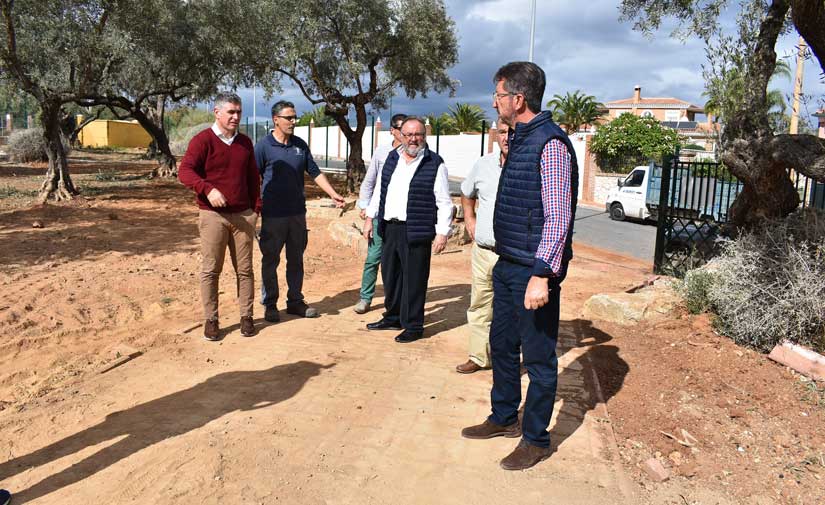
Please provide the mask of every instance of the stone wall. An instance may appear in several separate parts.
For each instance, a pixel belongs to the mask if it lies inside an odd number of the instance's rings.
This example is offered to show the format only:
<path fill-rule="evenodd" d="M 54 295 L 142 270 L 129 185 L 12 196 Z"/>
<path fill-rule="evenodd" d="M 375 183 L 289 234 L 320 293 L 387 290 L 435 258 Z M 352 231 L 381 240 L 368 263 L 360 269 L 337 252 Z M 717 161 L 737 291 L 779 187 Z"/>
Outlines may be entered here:
<path fill-rule="evenodd" d="M 600 174 L 602 173 L 596 175 L 595 179 L 594 198 L 594 203 L 603 205 L 606 201 L 609 191 L 617 187 L 617 179 L 621 177 L 626 177 L 626 174 Z"/>

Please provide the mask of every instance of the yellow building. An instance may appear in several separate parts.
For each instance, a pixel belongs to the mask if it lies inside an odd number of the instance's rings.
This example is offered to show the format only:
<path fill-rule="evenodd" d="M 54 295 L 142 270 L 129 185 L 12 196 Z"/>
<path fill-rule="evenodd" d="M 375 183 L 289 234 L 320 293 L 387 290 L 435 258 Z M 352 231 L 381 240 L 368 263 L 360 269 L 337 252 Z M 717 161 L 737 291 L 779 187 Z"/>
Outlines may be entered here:
<path fill-rule="evenodd" d="M 137 121 L 107 120 L 94 120 L 88 124 L 79 132 L 78 139 L 82 147 L 115 147 L 138 148 L 147 148 L 152 140 L 150 136 Z M 84 119 L 80 114 L 77 118 L 78 124 Z"/>

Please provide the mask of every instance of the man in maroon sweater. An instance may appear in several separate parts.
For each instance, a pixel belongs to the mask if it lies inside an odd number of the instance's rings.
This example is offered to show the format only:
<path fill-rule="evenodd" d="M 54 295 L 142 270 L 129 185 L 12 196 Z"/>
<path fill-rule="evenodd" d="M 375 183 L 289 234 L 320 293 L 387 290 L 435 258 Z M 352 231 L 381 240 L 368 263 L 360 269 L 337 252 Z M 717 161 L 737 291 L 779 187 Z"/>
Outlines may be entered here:
<path fill-rule="evenodd" d="M 236 274 L 240 317 L 240 331 L 243 336 L 253 336 L 256 332 L 253 321 L 254 278 L 252 256 L 257 217 L 261 212 L 260 178 L 254 156 L 254 148 L 250 138 L 237 132 L 242 113 L 241 100 L 237 94 L 223 93 L 216 97 L 214 106 L 215 122 L 212 127 L 201 132 L 192 139 L 179 166 L 179 179 L 187 187 L 194 191 L 199 209 L 199 228 L 203 260 L 200 281 L 200 287 L 205 319 L 204 338 L 211 341 L 219 340 L 218 307 L 218 282 L 224 262 L 227 245 Z"/>

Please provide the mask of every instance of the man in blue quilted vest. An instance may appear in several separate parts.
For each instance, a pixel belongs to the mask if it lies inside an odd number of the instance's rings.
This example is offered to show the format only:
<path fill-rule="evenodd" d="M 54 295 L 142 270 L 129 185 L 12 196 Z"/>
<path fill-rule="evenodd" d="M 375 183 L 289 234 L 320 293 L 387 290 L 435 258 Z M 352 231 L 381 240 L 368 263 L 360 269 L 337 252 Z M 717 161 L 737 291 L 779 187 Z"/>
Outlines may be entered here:
<path fill-rule="evenodd" d="M 493 79 L 497 86 L 492 101 L 502 120 L 511 127 L 508 158 L 502 170 L 494 214 L 494 234 L 499 260 L 493 270 L 493 316 L 490 333 L 493 385 L 491 393 L 492 414 L 481 424 L 462 430 L 464 438 L 485 439 L 501 436 L 521 439 L 516 448 L 500 462 L 503 469 L 524 470 L 549 457 L 551 452 L 548 428 L 555 400 L 557 384 L 557 361 L 556 348 L 560 311 L 560 287 L 572 255 L 572 238 L 578 181 L 575 151 L 566 134 L 553 121 L 549 112 L 540 110 L 545 86 L 545 74 L 541 68 L 531 62 L 512 62 L 500 68 Z M 521 401 L 520 350 L 529 376 L 523 419 L 519 424 L 518 409 Z"/>
<path fill-rule="evenodd" d="M 402 146 L 388 155 L 379 175 L 380 191 L 375 191 L 366 212 L 364 235 L 369 241 L 375 230 L 383 240 L 381 269 L 385 295 L 385 311 L 381 320 L 367 325 L 368 330 L 403 330 L 394 340 L 399 343 L 413 342 L 423 337 L 424 309 L 432 253 L 440 253 L 446 244 L 452 218 L 452 202 L 450 198 L 447 169 L 441 157 L 427 148 L 425 123 L 420 118 L 408 117 L 401 124 Z"/>

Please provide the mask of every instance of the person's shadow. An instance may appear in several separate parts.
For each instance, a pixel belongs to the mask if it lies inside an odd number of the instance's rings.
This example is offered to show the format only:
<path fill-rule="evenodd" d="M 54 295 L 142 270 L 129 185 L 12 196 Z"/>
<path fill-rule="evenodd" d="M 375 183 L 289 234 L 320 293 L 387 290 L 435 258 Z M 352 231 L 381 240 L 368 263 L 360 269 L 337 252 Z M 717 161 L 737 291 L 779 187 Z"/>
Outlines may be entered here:
<path fill-rule="evenodd" d="M 309 379 L 320 374 L 322 370 L 332 368 L 335 364 L 326 365 L 305 361 L 299 361 L 258 371 L 238 371 L 219 374 L 189 388 L 109 415 L 103 422 L 35 451 L 0 464 L 0 481 L 30 468 L 46 464 L 100 443 L 126 435 L 124 438 L 28 488 L 15 493 L 15 503 L 30 501 L 82 480 L 139 451 L 166 439 L 189 432 L 234 411 L 249 411 L 272 406 L 297 394 Z"/>
<path fill-rule="evenodd" d="M 571 348 L 590 347 L 587 351 L 568 364 L 558 376 L 557 398 L 561 399 L 563 403 L 550 434 L 551 446 L 554 451 L 581 426 L 587 413 L 595 408 L 600 401 L 606 402 L 620 391 L 629 369 L 628 365 L 619 355 L 619 348 L 612 345 L 604 345 L 613 338 L 608 334 L 592 326 L 591 321 L 577 319 L 572 321 L 561 321 L 561 329 L 567 328 L 578 337 Z M 583 376 L 587 393 L 583 396 L 578 386 Z M 560 345 L 557 352 L 561 357 L 568 349 Z M 594 380 L 592 370 L 598 378 L 598 384 Z"/>

